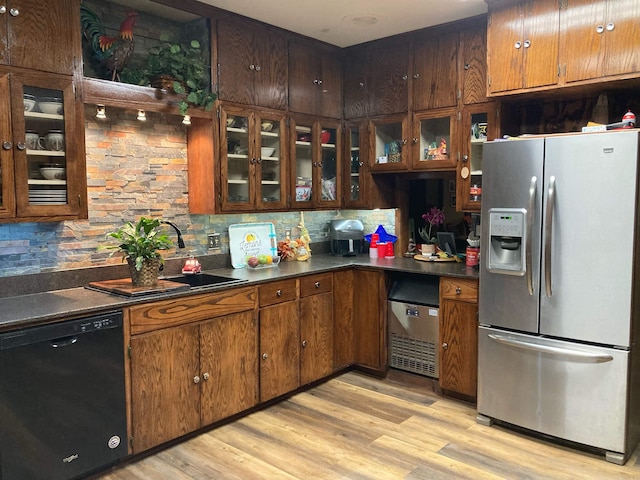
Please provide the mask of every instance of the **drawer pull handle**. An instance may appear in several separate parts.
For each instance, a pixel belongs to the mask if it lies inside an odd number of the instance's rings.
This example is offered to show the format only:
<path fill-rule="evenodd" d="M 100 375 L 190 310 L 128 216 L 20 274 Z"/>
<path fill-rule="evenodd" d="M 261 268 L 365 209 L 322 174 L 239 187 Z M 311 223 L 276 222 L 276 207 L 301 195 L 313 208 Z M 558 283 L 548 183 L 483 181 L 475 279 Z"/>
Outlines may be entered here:
<path fill-rule="evenodd" d="M 319 288 L 320 286 L 320 282 L 318 281 L 316 281 L 314 285 L 315 285 L 316 288 Z"/>
<path fill-rule="evenodd" d="M 447 350 L 448 349 L 448 345 L 445 341 L 442 345 L 443 350 Z"/>
<path fill-rule="evenodd" d="M 455 291 L 456 295 L 460 295 L 462 292 L 461 288 L 460 287 L 456 287 Z"/>
<path fill-rule="evenodd" d="M 276 293 L 277 297 L 281 297 L 282 295 L 282 290 L 280 289 L 278 289 Z"/>

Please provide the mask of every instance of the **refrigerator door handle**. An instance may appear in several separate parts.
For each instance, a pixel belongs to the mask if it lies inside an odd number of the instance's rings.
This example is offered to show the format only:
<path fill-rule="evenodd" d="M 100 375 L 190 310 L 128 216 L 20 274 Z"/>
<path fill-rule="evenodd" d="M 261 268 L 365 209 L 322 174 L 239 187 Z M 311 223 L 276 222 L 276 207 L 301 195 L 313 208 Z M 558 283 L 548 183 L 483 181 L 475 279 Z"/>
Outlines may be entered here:
<path fill-rule="evenodd" d="M 552 263 L 551 253 L 552 235 L 553 217 L 555 200 L 556 180 L 555 176 L 551 176 L 549 180 L 549 187 L 546 208 L 544 234 L 544 242 L 545 254 L 544 258 L 545 278 L 545 289 L 547 298 L 552 296 L 552 271 L 551 267 Z"/>
<path fill-rule="evenodd" d="M 563 356 L 582 361 L 589 361 L 593 363 L 602 363 L 612 361 L 613 359 L 612 355 L 604 354 L 592 353 L 571 349 L 533 343 L 509 338 L 494 334 L 488 334 L 489 338 L 499 343 L 509 346 L 541 353 L 549 353 Z"/>
<path fill-rule="evenodd" d="M 528 291 L 530 296 L 534 296 L 532 264 L 532 257 L 533 227 L 535 204 L 537 185 L 537 176 L 532 176 L 529 191 L 529 202 L 527 212 L 526 236 L 525 255 L 525 269 L 527 277 L 527 281 Z"/>

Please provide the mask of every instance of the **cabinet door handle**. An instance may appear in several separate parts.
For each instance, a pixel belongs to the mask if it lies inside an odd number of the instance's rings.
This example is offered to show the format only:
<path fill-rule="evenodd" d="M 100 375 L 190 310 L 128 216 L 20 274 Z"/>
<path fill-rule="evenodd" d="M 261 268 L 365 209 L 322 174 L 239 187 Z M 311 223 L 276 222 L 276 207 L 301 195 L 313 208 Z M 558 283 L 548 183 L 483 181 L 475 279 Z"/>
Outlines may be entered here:
<path fill-rule="evenodd" d="M 609 31 L 613 31 L 615 27 L 615 24 L 613 23 L 608 23 L 606 27 L 606 30 Z"/>
<path fill-rule="evenodd" d="M 516 41 L 514 45 L 514 46 L 516 49 L 520 49 L 522 45 L 522 42 L 518 41 Z"/>
<path fill-rule="evenodd" d="M 408 75 L 406 74 L 402 75 L 402 80 L 406 80 L 408 79 Z"/>
<path fill-rule="evenodd" d="M 529 48 L 531 45 L 531 41 L 529 40 L 525 40 L 524 44 L 524 48 Z"/>
<path fill-rule="evenodd" d="M 468 158 L 468 154 L 467 156 L 466 154 L 462 156 L 462 158 L 463 162 L 467 162 L 469 157 Z"/>
<path fill-rule="evenodd" d="M 419 78 L 420 74 L 419 73 L 415 73 L 413 76 L 414 80 L 415 79 Z"/>
<path fill-rule="evenodd" d="M 412 142 L 413 144 L 417 144 L 418 143 L 418 139 L 419 138 L 416 137 L 412 138 Z"/>
<path fill-rule="evenodd" d="M 255 163 L 260 164 L 261 164 L 262 160 L 263 159 L 259 158 L 255 160 Z"/>
<path fill-rule="evenodd" d="M 364 83 L 363 82 L 359 82 L 358 86 L 361 88 L 365 87 L 364 86 Z"/>
<path fill-rule="evenodd" d="M 2 148 L 5 150 L 11 150 L 12 146 L 12 142 L 6 141 L 4 141 L 2 145 Z"/>
<path fill-rule="evenodd" d="M 602 25 L 598 25 L 596 28 L 596 32 L 599 34 L 603 33 L 604 31 L 604 26 Z"/>
<path fill-rule="evenodd" d="M 251 70 L 255 70 L 256 67 L 254 66 L 256 65 L 250 64 L 248 68 Z"/>
<path fill-rule="evenodd" d="M 314 285 L 315 285 L 316 288 L 319 288 L 320 286 L 320 282 L 318 281 L 316 281 Z"/>
<path fill-rule="evenodd" d="M 17 8 L 11 8 L 10 11 L 10 15 L 14 17 L 16 17 L 18 16 L 20 12 L 19 11 Z"/>
<path fill-rule="evenodd" d="M 465 69 L 463 70 L 468 70 L 470 69 L 470 65 L 469 63 L 465 63 L 463 68 Z"/>
<path fill-rule="evenodd" d="M 204 373 L 203 374 L 203 380 L 207 381 L 208 379 L 209 381 L 210 375 L 208 372 L 206 372 Z"/>
<path fill-rule="evenodd" d="M 460 295 L 462 292 L 461 288 L 460 287 L 456 287 L 455 291 L 456 295 Z"/>
<path fill-rule="evenodd" d="M 281 297 L 282 295 L 282 290 L 280 289 L 279 288 L 276 292 L 277 297 Z"/>
<path fill-rule="evenodd" d="M 0 6 L 0 14 L 2 14 L 6 13 L 7 10 L 5 5 L 1 5 L 3 6 Z"/>
<path fill-rule="evenodd" d="M 26 149 L 26 144 L 23 142 L 18 142 L 16 145 L 18 150 L 22 151 Z"/>
<path fill-rule="evenodd" d="M 267 353 L 263 353 L 262 355 L 262 359 L 265 360 L 268 358 L 268 354 Z"/>
<path fill-rule="evenodd" d="M 261 69 L 262 68 L 258 65 L 256 65 L 255 68 L 256 71 L 260 71 Z"/>
<path fill-rule="evenodd" d="M 306 348 L 307 344 L 307 341 L 305 340 L 303 340 L 301 345 L 302 345 L 303 348 Z"/>
<path fill-rule="evenodd" d="M 402 145 L 406 145 L 407 143 L 407 139 L 402 139 L 401 142 Z"/>
<path fill-rule="evenodd" d="M 196 376 L 193 377 L 193 380 L 194 384 L 198 384 L 200 381 L 200 377 L 196 375 Z"/>
<path fill-rule="evenodd" d="M 445 341 L 442 345 L 442 349 L 444 350 L 448 349 L 448 345 Z"/>

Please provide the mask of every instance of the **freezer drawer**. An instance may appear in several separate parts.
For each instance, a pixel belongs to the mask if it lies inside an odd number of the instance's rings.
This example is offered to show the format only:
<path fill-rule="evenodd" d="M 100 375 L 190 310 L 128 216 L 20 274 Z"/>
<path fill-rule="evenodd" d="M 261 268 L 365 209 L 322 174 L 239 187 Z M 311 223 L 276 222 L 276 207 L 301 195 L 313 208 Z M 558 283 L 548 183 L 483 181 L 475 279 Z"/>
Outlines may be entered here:
<path fill-rule="evenodd" d="M 479 330 L 478 414 L 497 419 L 549 435 L 613 452 L 625 453 L 627 432 L 628 397 L 626 388 L 629 365 L 629 351 L 597 347 L 508 332 L 481 326 Z"/>

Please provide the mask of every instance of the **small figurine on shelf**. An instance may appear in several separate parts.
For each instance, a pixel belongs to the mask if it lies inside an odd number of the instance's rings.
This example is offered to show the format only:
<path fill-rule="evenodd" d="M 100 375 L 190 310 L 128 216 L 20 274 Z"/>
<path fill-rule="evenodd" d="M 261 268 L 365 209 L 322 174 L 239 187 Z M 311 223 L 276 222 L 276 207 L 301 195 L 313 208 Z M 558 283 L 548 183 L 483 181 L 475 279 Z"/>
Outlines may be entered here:
<path fill-rule="evenodd" d="M 296 240 L 298 244 L 296 251 L 296 259 L 302 261 L 309 259 L 311 255 L 311 250 L 310 246 L 311 240 L 307 229 L 304 223 L 304 217 L 302 211 L 300 214 L 301 219 L 298 227 L 300 230 L 300 238 Z"/>
<path fill-rule="evenodd" d="M 406 251 L 403 255 L 404 257 L 411 258 L 418 254 L 418 253 L 415 242 L 413 237 L 410 237 L 409 239 L 407 253 Z"/>

